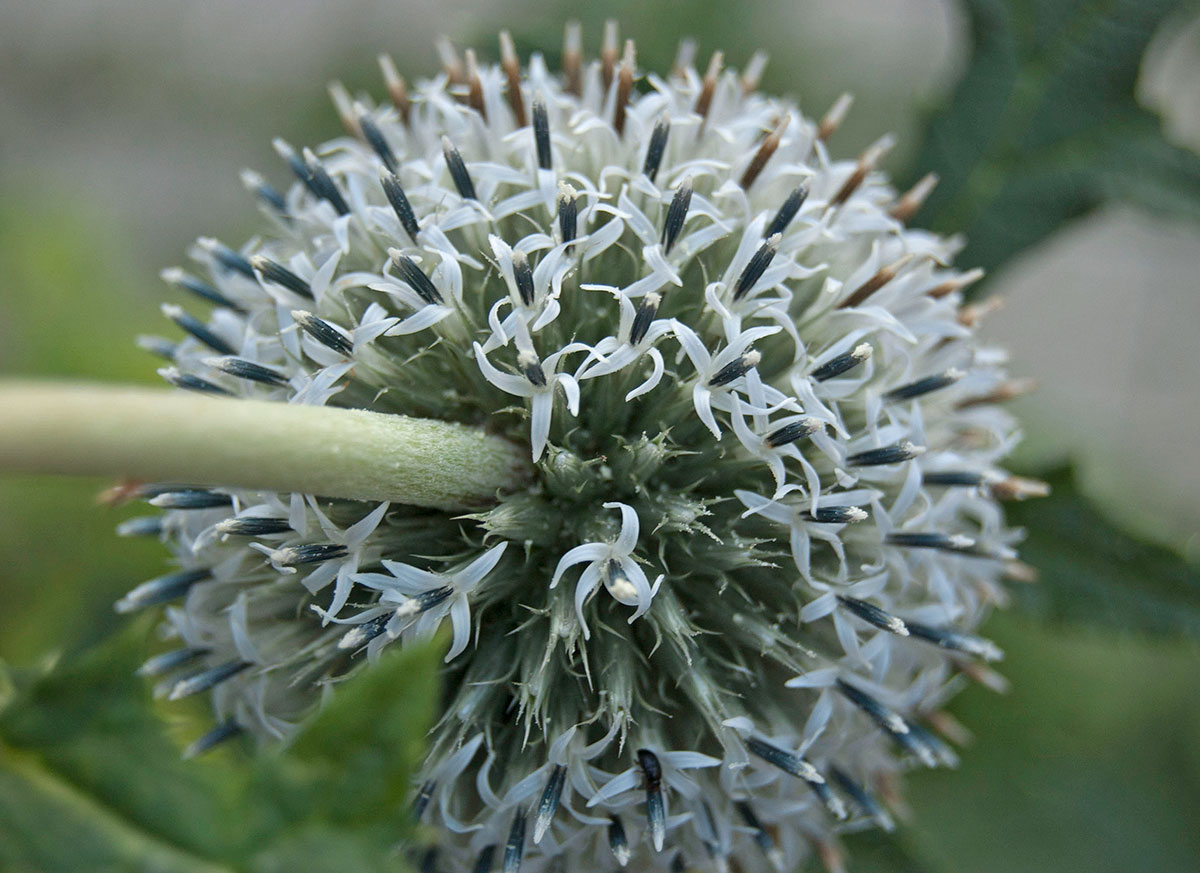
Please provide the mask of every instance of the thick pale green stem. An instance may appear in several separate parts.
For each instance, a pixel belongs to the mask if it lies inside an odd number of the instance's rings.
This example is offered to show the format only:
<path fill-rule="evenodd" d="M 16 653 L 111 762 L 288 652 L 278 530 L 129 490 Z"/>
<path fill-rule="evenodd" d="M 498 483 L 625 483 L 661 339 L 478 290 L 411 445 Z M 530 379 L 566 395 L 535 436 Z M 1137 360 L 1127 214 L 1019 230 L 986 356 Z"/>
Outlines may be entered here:
<path fill-rule="evenodd" d="M 364 411 L 215 397 L 176 391 L 102 385 L 0 380 L 0 470 L 74 474 L 106 474 L 148 480 L 307 493 L 360 500 L 383 500 L 444 509 L 474 508 L 493 500 L 498 492 L 518 486 L 529 473 L 528 451 L 479 429 L 451 423 Z"/>

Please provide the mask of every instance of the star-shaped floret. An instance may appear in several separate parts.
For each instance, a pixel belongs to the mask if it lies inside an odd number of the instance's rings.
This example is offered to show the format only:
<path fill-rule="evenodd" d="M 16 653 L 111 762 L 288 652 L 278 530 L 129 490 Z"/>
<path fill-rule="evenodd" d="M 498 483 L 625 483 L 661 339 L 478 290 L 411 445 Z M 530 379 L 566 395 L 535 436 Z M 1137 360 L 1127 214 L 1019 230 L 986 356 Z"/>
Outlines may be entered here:
<path fill-rule="evenodd" d="M 622 604 L 637 607 L 629 619 L 630 624 L 646 612 L 664 577 L 660 574 L 652 585 L 632 554 L 637 544 L 640 526 L 637 513 L 631 506 L 617 502 L 607 502 L 602 505 L 606 509 L 619 509 L 622 517 L 620 532 L 615 541 L 585 543 L 566 552 L 559 561 L 550 584 L 551 589 L 556 587 L 565 571 L 576 564 L 589 562 L 576 585 L 575 608 L 585 639 L 591 636 L 583 614 L 583 606 L 589 596 L 601 582 L 613 597 Z"/>

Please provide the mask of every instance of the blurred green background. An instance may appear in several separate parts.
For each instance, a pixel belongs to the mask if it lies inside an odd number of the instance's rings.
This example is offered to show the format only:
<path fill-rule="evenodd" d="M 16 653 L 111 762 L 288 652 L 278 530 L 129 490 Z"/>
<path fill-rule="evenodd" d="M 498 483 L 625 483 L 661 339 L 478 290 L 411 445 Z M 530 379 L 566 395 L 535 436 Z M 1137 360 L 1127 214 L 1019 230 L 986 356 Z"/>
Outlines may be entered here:
<path fill-rule="evenodd" d="M 155 382 L 155 363 L 132 344 L 135 334 L 163 330 L 156 303 L 168 295 L 156 278 L 201 233 L 239 242 L 258 228 L 257 215 L 236 177 L 245 165 L 286 183 L 269 143 L 274 134 L 313 144 L 338 132 L 323 86 L 333 77 L 380 95 L 374 56 L 389 50 L 410 78 L 435 69 L 432 37 L 441 32 L 494 56 L 494 30 L 510 28 L 523 54 L 541 45 L 556 54 L 565 18 L 581 16 L 593 52 L 605 17 L 620 18 L 623 36 L 636 37 L 643 68 L 668 65 L 679 35 L 695 36 L 702 58 L 718 47 L 736 67 L 759 47 L 771 54 L 764 87 L 796 96 L 809 114 L 820 114 L 842 90 L 856 93 L 856 106 L 833 148 L 848 156 L 888 129 L 901 138 L 890 167 L 903 180 L 927 169 L 926 115 L 952 95 L 972 59 L 971 19 L 953 0 L 814 0 L 804 3 L 697 0 L 591 4 L 582 11 L 565 2 L 418 3 L 413 0 L 191 3 L 144 0 L 20 0 L 0 5 L 0 372 Z M 1005 696 L 972 687 L 952 707 L 976 737 L 957 772 L 915 774 L 908 786 L 914 821 L 896 840 L 851 839 L 852 868 L 951 871 L 1197 871 L 1200 866 L 1200 654 L 1180 633 L 1153 634 L 1088 627 L 1089 594 L 1085 586 L 1053 622 L 1021 609 L 994 617 L 987 630 L 1009 653 L 1002 667 L 1013 688 Z M 1194 463 L 1200 420 L 1200 371 L 1193 340 L 1200 317 L 1200 233 L 1188 219 L 1110 204 L 1077 219 L 995 271 L 991 289 L 1008 300 L 986 333 L 1012 350 L 1015 372 L 1037 376 L 1043 390 L 1022 405 L 1030 430 L 1022 462 L 1033 467 L 1071 457 L 1083 487 L 1108 515 L 1193 562 L 1200 556 L 1200 465 Z M 0 477 L 0 659 L 28 664 L 52 649 L 80 651 L 119 626 L 110 604 L 121 592 L 157 572 L 163 555 L 157 545 L 115 539 L 112 527 L 136 510 L 98 507 L 95 496 L 109 482 Z M 1200 149 L 1200 21 L 1190 7 L 1146 1 L 1156 36 L 1140 66 L 1139 100 L 1163 115 L 1171 141 L 1185 149 Z M 1049 33 L 1080 8 L 1130 5 L 1043 2 L 1012 4 L 1018 22 Z M 1165 608 L 1200 609 L 1200 591 L 1189 572 L 1193 601 L 1164 599 Z M 1107 600 L 1105 623 L 1120 626 L 1124 600 Z M 975 10 L 1008 9 L 1010 4 L 975 2 Z"/>

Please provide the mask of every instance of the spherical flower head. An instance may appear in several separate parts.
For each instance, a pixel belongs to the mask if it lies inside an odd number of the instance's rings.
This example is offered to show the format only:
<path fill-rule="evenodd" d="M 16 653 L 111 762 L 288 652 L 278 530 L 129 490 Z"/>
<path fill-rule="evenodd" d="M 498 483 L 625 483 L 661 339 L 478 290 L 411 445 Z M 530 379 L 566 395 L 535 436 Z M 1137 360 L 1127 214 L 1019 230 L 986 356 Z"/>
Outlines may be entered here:
<path fill-rule="evenodd" d="M 141 493 L 166 514 L 126 525 L 123 532 L 160 535 L 181 567 L 137 587 L 117 604 L 121 612 L 162 605 L 176 647 L 145 665 L 171 698 L 209 692 L 219 726 L 192 746 L 195 753 L 237 733 L 284 742 L 336 682 L 392 647 L 450 628 L 443 705 L 413 802 L 447 869 L 549 869 L 560 860 L 647 868 L 672 864 L 790 870 L 812 852 L 835 859 L 839 833 L 873 824 L 890 829 L 895 776 L 908 767 L 953 763 L 942 705 L 963 676 L 988 682 L 998 649 L 973 631 L 997 602 L 1016 538 L 996 501 L 1037 490 L 998 467 L 1017 439 L 1015 423 L 995 402 L 1012 393 L 1003 353 L 980 344 L 961 291 L 980 275 L 949 266 L 961 242 L 906 226 L 931 183 L 900 195 L 877 168 L 888 138 L 847 161 L 828 148 L 848 102 L 816 121 L 757 89 L 762 57 L 738 75 L 718 56 L 700 73 L 686 51 L 669 74 L 640 71 L 632 42 L 619 55 L 612 27 L 598 61 L 584 61 L 577 28 L 569 28 L 561 72 L 534 53 L 523 67 L 505 35 L 498 67 L 444 47 L 445 71 L 409 88 L 385 57 L 386 102 L 332 90 L 347 134 L 310 150 L 275 142 L 293 182 L 276 188 L 257 172 L 244 175 L 273 229 L 238 249 L 202 238 L 191 253 L 196 271 L 166 270 L 163 278 L 211 308 L 163 307 L 184 338 L 143 342 L 170 361 L 161 374 L 178 388 L 289 403 L 363 408 L 481 426 L 526 448 L 530 481 L 481 505 L 452 511 L 237 489 L 146 486 Z"/>

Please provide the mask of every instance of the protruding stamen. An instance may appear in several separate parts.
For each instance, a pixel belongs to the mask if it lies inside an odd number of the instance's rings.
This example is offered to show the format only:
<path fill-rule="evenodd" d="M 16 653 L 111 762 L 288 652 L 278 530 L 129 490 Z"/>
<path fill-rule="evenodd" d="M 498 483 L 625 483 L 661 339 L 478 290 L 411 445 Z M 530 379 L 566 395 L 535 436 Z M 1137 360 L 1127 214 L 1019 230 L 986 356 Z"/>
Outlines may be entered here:
<path fill-rule="evenodd" d="M 754 53 L 746 64 L 741 77 L 741 85 L 743 96 L 748 96 L 758 89 L 763 74 L 768 62 L 767 52 L 759 50 Z"/>
<path fill-rule="evenodd" d="M 335 80 L 329 84 L 328 90 L 335 109 L 344 128 L 348 134 L 356 138 L 361 137 L 362 131 L 358 124 L 357 115 L 353 108 L 354 101 L 344 84 Z"/>
<path fill-rule="evenodd" d="M 183 510 L 198 510 L 230 506 L 232 499 L 230 495 L 203 489 L 183 489 L 179 490 L 162 492 L 150 498 L 148 502 L 157 508 Z"/>
<path fill-rule="evenodd" d="M 889 282 L 906 266 L 916 257 L 910 253 L 881 268 L 839 304 L 838 309 L 844 309 L 859 306 L 881 288 Z"/>
<path fill-rule="evenodd" d="M 389 613 L 377 616 L 352 628 L 339 639 L 336 647 L 340 650 L 356 650 L 366 645 L 385 631 L 393 615 Z"/>
<path fill-rule="evenodd" d="M 840 820 L 846 817 L 845 807 L 829 787 L 825 779 L 813 765 L 803 758 L 756 737 L 752 737 L 746 741 L 747 749 L 753 754 L 779 769 L 804 781 L 813 791 L 832 814 Z"/>
<path fill-rule="evenodd" d="M 842 694 L 862 711 L 898 744 L 901 748 L 915 755 L 928 767 L 937 767 L 938 758 L 930 744 L 926 742 L 927 732 L 910 723 L 875 698 L 848 682 L 839 679 L 837 685 Z"/>
<path fill-rule="evenodd" d="M 476 191 L 461 154 L 448 137 L 443 135 L 441 142 L 447 169 L 458 192 L 465 199 L 477 200 Z"/>
<path fill-rule="evenodd" d="M 465 80 L 464 68 L 457 52 L 450 40 L 444 36 L 440 36 L 435 41 L 435 47 L 444 71 L 450 85 L 464 84 Z"/>
<path fill-rule="evenodd" d="M 148 659 L 134 673 L 140 677 L 152 678 L 162 676 L 182 666 L 208 654 L 210 650 L 202 647 L 185 647 L 166 652 Z"/>
<path fill-rule="evenodd" d="M 403 124 L 407 127 L 410 121 L 411 104 L 406 83 L 404 79 L 399 73 L 391 56 L 387 54 L 380 54 L 378 59 L 389 98 L 396 109 Z"/>
<path fill-rule="evenodd" d="M 485 123 L 488 119 L 484 101 L 482 83 L 474 50 L 469 48 L 465 50 L 465 66 L 468 89 L 467 104 L 479 114 Z"/>
<path fill-rule="evenodd" d="M 890 400 L 906 400 L 916 398 L 949 386 L 961 380 L 967 373 L 956 368 L 950 368 L 942 373 L 920 379 L 888 391 L 884 396 Z"/>
<path fill-rule="evenodd" d="M 525 378 L 533 385 L 537 387 L 545 387 L 547 383 L 546 377 L 540 361 L 535 353 L 529 350 L 522 350 L 518 356 L 518 366 Z"/>
<path fill-rule="evenodd" d="M 989 492 L 997 499 L 1021 501 L 1027 499 L 1048 496 L 1051 490 L 1049 484 L 1043 481 L 1021 477 L 1011 476 L 1000 480 L 990 482 Z"/>
<path fill-rule="evenodd" d="M 922 476 L 923 484 L 934 486 L 961 487 L 980 487 L 991 481 L 992 477 L 984 473 L 972 471 L 925 471 Z"/>
<path fill-rule="evenodd" d="M 764 740 L 752 736 L 746 741 L 747 749 L 753 754 L 770 764 L 810 784 L 824 784 L 825 780 L 818 770 L 809 762 L 798 755 L 791 753 Z"/>
<path fill-rule="evenodd" d="M 910 548 L 921 548 L 934 549 L 952 552 L 962 552 L 974 549 L 977 544 L 973 538 L 959 534 L 948 534 L 940 532 L 918 531 L 895 531 L 887 536 L 887 542 L 892 545 Z"/>
<path fill-rule="evenodd" d="M 841 769 L 835 766 L 830 768 L 830 775 L 833 780 L 854 802 L 866 816 L 874 820 L 884 831 L 889 832 L 893 831 L 895 827 L 894 821 L 888 813 L 862 786 Z"/>
<path fill-rule="evenodd" d="M 123 614 L 171 601 L 183 596 L 195 583 L 212 577 L 210 568 L 195 568 L 188 570 L 183 570 L 163 575 L 147 581 L 131 590 L 115 604 L 116 612 Z"/>
<path fill-rule="evenodd" d="M 574 241 L 577 235 L 578 211 L 577 201 L 578 193 L 573 187 L 564 182 L 560 182 L 557 197 L 557 213 L 559 230 L 562 242 L 567 243 Z"/>
<path fill-rule="evenodd" d="M 1010 380 L 1001 384 L 987 394 L 976 397 L 966 399 L 956 404 L 956 410 L 961 410 L 977 406 L 1001 403 L 1025 395 L 1037 389 L 1038 385 L 1036 380 L 1027 378 Z"/>
<path fill-rule="evenodd" d="M 203 359 L 205 364 L 231 376 L 275 387 L 287 386 L 288 378 L 285 374 L 273 369 L 242 358 L 225 356 L 225 357 Z"/>
<path fill-rule="evenodd" d="M 235 719 L 230 718 L 210 730 L 187 746 L 181 755 L 186 761 L 204 754 L 219 745 L 243 733 L 244 729 Z"/>
<path fill-rule="evenodd" d="M 926 451 L 925 447 L 916 445 L 910 441 L 903 441 L 894 445 L 868 450 L 851 455 L 846 459 L 849 466 L 876 466 L 897 463 L 909 460 L 922 454 Z"/>
<path fill-rule="evenodd" d="M 262 175 L 252 170 L 246 169 L 241 172 L 240 177 L 243 184 L 248 190 L 260 199 L 263 203 L 282 216 L 287 216 L 287 208 L 284 196 L 273 186 L 268 183 Z"/>
<path fill-rule="evenodd" d="M 175 683 L 171 688 L 168 699 L 173 701 L 207 691 L 252 666 L 250 662 L 235 660 L 188 676 Z"/>
<path fill-rule="evenodd" d="M 745 190 L 749 188 L 761 173 L 770 157 L 775 153 L 790 122 L 790 117 L 785 116 L 774 129 L 763 140 L 759 148 L 744 172 L 739 184 Z"/>
<path fill-rule="evenodd" d="M 521 87 L 521 65 L 510 33 L 506 29 L 499 32 L 499 39 L 501 58 L 501 67 L 506 76 L 510 106 L 513 112 L 515 121 L 517 127 L 524 127 L 527 123 L 525 108 Z"/>
<path fill-rule="evenodd" d="M 894 141 L 890 136 L 886 136 L 870 146 L 859 157 L 857 166 L 850 176 L 828 204 L 830 209 L 841 205 L 854 193 L 866 178 L 869 173 L 873 171 L 884 156 L 894 146 Z"/>
<path fill-rule="evenodd" d="M 685 37 L 680 40 L 672 68 L 672 75 L 680 79 L 685 79 L 688 72 L 694 64 L 697 53 L 697 45 L 694 39 Z"/>
<path fill-rule="evenodd" d="M 281 138 L 275 138 L 272 143 L 276 152 L 287 164 L 296 177 L 315 197 L 323 198 L 324 194 L 317 185 L 307 164 L 289 143 Z"/>
<path fill-rule="evenodd" d="M 157 370 L 158 375 L 173 386 L 182 389 L 224 396 L 234 396 L 232 392 L 200 377 L 182 371 L 177 367 L 163 367 Z"/>
<path fill-rule="evenodd" d="M 862 711 L 903 748 L 918 755 L 927 766 L 935 766 L 936 762 L 927 747 L 914 739 L 909 723 L 903 718 L 872 696 L 845 680 L 837 679 L 837 686 L 844 696 Z"/>
<path fill-rule="evenodd" d="M 443 305 L 444 299 L 430 278 L 416 263 L 412 258 L 397 249 L 389 249 L 388 253 L 399 274 L 399 278 L 411 287 L 413 291 L 430 305 Z"/>
<path fill-rule="evenodd" d="M 558 808 L 566 777 L 566 768 L 562 765 L 555 764 L 552 769 L 539 800 L 534 824 L 533 841 L 535 845 L 539 844 L 551 824 L 554 815 Z"/>
<path fill-rule="evenodd" d="M 617 814 L 612 813 L 607 831 L 608 841 L 610 848 L 616 860 L 621 867 L 627 866 L 631 857 L 631 851 L 623 823 Z"/>
<path fill-rule="evenodd" d="M 831 135 L 841 126 L 853 103 L 853 95 L 846 93 L 842 93 L 818 123 L 817 138 L 822 141 L 828 140 Z"/>
<path fill-rule="evenodd" d="M 863 508 L 856 506 L 822 506 L 814 511 L 805 511 L 802 515 L 805 519 L 813 522 L 825 524 L 845 524 L 861 522 L 867 518 L 868 514 Z"/>
<path fill-rule="evenodd" d="M 779 448 L 824 429 L 824 422 L 813 417 L 808 417 L 790 423 L 777 429 L 766 436 L 764 442 L 770 448 Z"/>
<path fill-rule="evenodd" d="M 665 253 L 669 253 L 680 233 L 686 219 L 693 193 L 692 176 L 684 178 L 676 190 L 665 218 L 661 239 Z"/>
<path fill-rule="evenodd" d="M 381 183 L 387 198 L 403 228 L 413 242 L 416 243 L 419 230 L 417 219 L 410 203 L 401 185 L 399 177 L 390 173 L 381 174 Z"/>
<path fill-rule="evenodd" d="M 938 174 L 931 172 L 922 177 L 913 187 L 898 199 L 892 207 L 889 213 L 893 218 L 903 223 L 907 223 L 919 210 L 938 183 L 939 179 Z"/>
<path fill-rule="evenodd" d="M 128 519 L 117 525 L 115 531 L 118 536 L 125 537 L 159 537 L 164 531 L 166 526 L 163 517 L 159 515 L 141 516 Z"/>
<path fill-rule="evenodd" d="M 330 323 L 304 310 L 292 310 L 292 317 L 302 330 L 323 345 L 337 353 L 347 357 L 351 356 L 353 352 L 353 345 L 350 339 Z"/>
<path fill-rule="evenodd" d="M 390 173 L 397 173 L 398 164 L 394 152 L 381 130 L 369 116 L 364 107 L 356 104 L 355 109 L 358 115 L 358 122 L 363 138 L 377 155 Z"/>
<path fill-rule="evenodd" d="M 520 867 L 524 851 L 524 847 L 526 824 L 526 813 L 524 809 L 519 809 L 514 816 L 505 848 L 503 863 L 503 873 L 517 873 Z"/>
<path fill-rule="evenodd" d="M 220 534 L 226 536 L 262 536 L 287 533 L 292 531 L 289 521 L 283 518 L 244 516 L 238 516 L 225 519 L 215 525 L 215 530 Z"/>
<path fill-rule="evenodd" d="M 495 852 L 497 848 L 497 844 L 489 844 L 480 851 L 473 869 L 473 873 L 490 873 L 494 858 Z"/>
<path fill-rule="evenodd" d="M 994 295 L 981 303 L 970 303 L 960 306 L 956 318 L 959 324 L 972 329 L 976 328 L 983 319 L 1000 310 L 1004 304 L 1004 298 L 998 295 Z"/>
<path fill-rule="evenodd" d="M 651 182 L 655 181 L 659 169 L 665 152 L 670 130 L 670 117 L 665 111 L 655 123 L 648 146 L 643 167 L 643 172 Z"/>
<path fill-rule="evenodd" d="M 622 62 L 617 75 L 617 86 L 613 125 L 618 137 L 622 137 L 624 132 L 628 100 L 632 91 L 636 61 L 635 48 L 633 40 L 626 40 Z"/>
<path fill-rule="evenodd" d="M 977 282 L 985 276 L 985 271 L 981 268 L 973 268 L 965 273 L 947 280 L 930 289 L 926 294 L 935 299 L 946 296 L 956 291 L 960 291 Z"/>
<path fill-rule="evenodd" d="M 276 261 L 261 255 L 256 255 L 250 258 L 251 264 L 261 277 L 261 281 L 268 282 L 284 287 L 301 297 L 311 300 L 315 299 L 310 284 L 302 278 Z"/>
<path fill-rule="evenodd" d="M 910 736 L 918 748 L 913 750 L 927 766 L 934 767 L 939 764 L 950 767 L 957 766 L 958 756 L 943 740 L 919 724 L 909 722 Z M 964 675 L 969 675 L 972 670 L 984 671 L 994 678 L 999 680 L 1001 687 L 993 689 L 1001 693 L 1006 689 L 1005 681 L 999 674 L 973 663 L 969 663 L 962 666 Z"/>
<path fill-rule="evenodd" d="M 240 306 L 221 293 L 211 285 L 190 274 L 179 268 L 168 268 L 161 271 L 160 276 L 163 280 L 208 302 L 237 311 L 243 311 Z"/>
<path fill-rule="evenodd" d="M 738 358 L 726 365 L 710 379 L 708 385 L 713 388 L 728 385 L 744 375 L 761 361 L 761 353 L 751 347 Z"/>
<path fill-rule="evenodd" d="M 702 81 L 700 92 L 694 105 L 693 110 L 702 120 L 701 130 L 710 110 L 716 86 L 723 64 L 723 52 L 714 50 Z"/>
<path fill-rule="evenodd" d="M 861 343 L 849 352 L 834 358 L 811 372 L 810 377 L 817 381 L 825 381 L 840 375 L 857 366 L 872 356 L 873 347 L 866 343 Z"/>
<path fill-rule="evenodd" d="M 664 799 L 662 789 L 662 774 L 660 762 L 656 754 L 650 749 L 643 748 L 637 750 L 636 755 L 645 780 L 647 822 L 656 851 L 661 852 L 665 837 L 666 824 Z"/>
<path fill-rule="evenodd" d="M 270 551 L 267 556 L 272 563 L 285 567 L 293 567 L 321 563 L 346 557 L 349 551 L 346 545 L 333 543 L 314 543 L 286 547 Z"/>
<path fill-rule="evenodd" d="M 932 643 L 942 648 L 977 657 L 989 662 L 1000 661 L 1003 657 L 1003 653 L 995 643 L 984 638 L 960 632 L 950 628 L 937 628 L 921 624 L 909 622 L 907 627 L 913 636 Z"/>
<path fill-rule="evenodd" d="M 535 300 L 535 289 L 532 270 L 525 252 L 519 249 L 512 249 L 512 261 L 515 281 L 521 301 L 527 307 L 532 306 Z"/>
<path fill-rule="evenodd" d="M 161 312 L 179 327 L 202 343 L 220 354 L 233 355 L 234 348 L 218 336 L 202 322 L 187 313 L 178 305 L 165 303 L 161 305 Z"/>
<path fill-rule="evenodd" d="M 778 233 L 766 239 L 747 264 L 737 282 L 734 289 L 733 300 L 738 301 L 750 291 L 769 266 L 777 253 L 781 238 Z"/>
<path fill-rule="evenodd" d="M 764 238 L 768 238 L 777 234 L 782 234 L 793 220 L 809 195 L 810 187 L 809 182 L 803 182 L 790 193 L 764 232 Z"/>
<path fill-rule="evenodd" d="M 448 585 L 419 593 L 411 597 L 396 610 L 395 615 L 402 617 L 407 617 L 419 614 L 433 608 L 447 600 L 455 591 L 454 586 Z"/>
<path fill-rule="evenodd" d="M 641 343 L 645 337 L 657 313 L 662 300 L 662 295 L 657 292 L 649 292 L 643 298 L 635 314 L 630 333 L 630 344 L 635 346 Z"/>
<path fill-rule="evenodd" d="M 428 806 L 432 798 L 436 785 L 435 780 L 427 780 L 421 786 L 413 802 L 413 820 L 420 820 L 425 810 Z"/>
<path fill-rule="evenodd" d="M 175 361 L 178 348 L 178 344 L 163 337 L 151 335 L 139 335 L 136 339 L 137 346 L 143 350 L 169 361 Z"/>
<path fill-rule="evenodd" d="M 533 129 L 538 165 L 541 170 L 552 170 L 551 140 L 547 108 L 543 100 L 539 97 L 533 101 Z"/>
<path fill-rule="evenodd" d="M 581 26 L 578 21 L 568 21 L 564 29 L 564 44 L 562 61 L 566 92 L 576 96 L 581 95 L 582 73 L 582 47 Z"/>
<path fill-rule="evenodd" d="M 838 602 L 857 617 L 878 628 L 900 636 L 909 636 L 909 630 L 905 622 L 901 619 L 868 602 L 845 595 L 838 595 Z"/>
<path fill-rule="evenodd" d="M 600 55 L 601 63 L 602 82 L 604 91 L 608 91 L 613 82 L 619 46 L 619 27 L 616 19 L 607 19 L 604 24 L 602 44 Z"/>
<path fill-rule="evenodd" d="M 316 155 L 306 147 L 303 152 L 303 157 L 312 181 L 315 191 L 332 206 L 339 215 L 345 215 L 350 212 L 350 208 L 339 190 Z"/>

